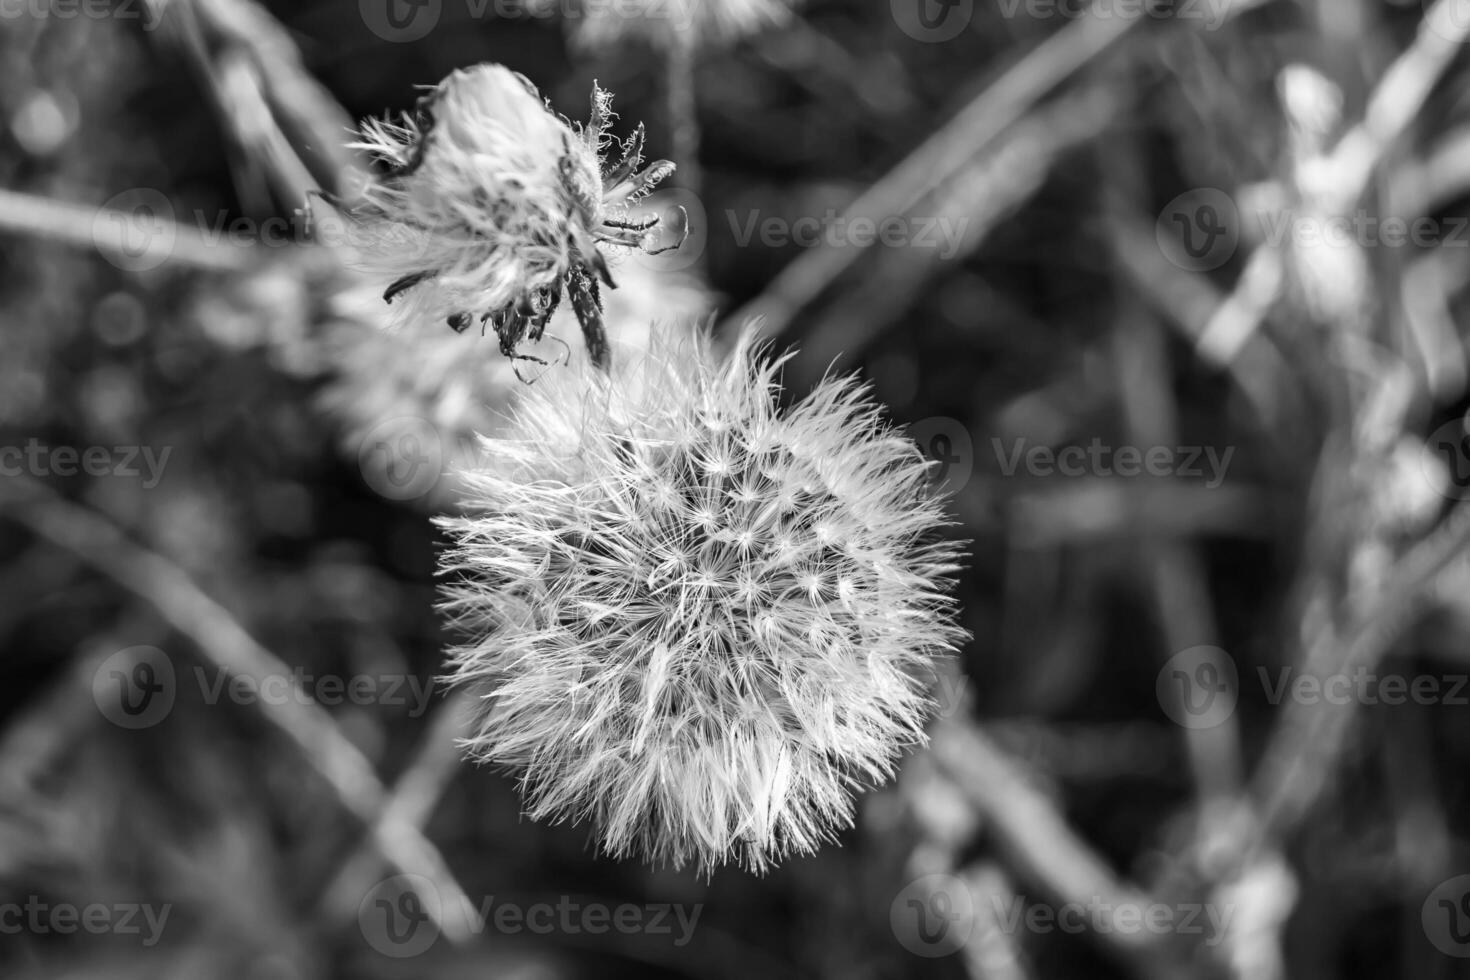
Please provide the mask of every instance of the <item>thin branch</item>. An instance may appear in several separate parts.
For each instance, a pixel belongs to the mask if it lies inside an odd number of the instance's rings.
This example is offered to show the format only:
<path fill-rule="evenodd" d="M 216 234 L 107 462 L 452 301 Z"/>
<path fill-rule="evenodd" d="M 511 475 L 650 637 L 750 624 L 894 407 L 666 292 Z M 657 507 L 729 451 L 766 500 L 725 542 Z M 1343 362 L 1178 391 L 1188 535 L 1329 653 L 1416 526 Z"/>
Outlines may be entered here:
<path fill-rule="evenodd" d="M 171 216 L 155 214 L 149 217 L 149 234 L 138 234 L 138 216 L 115 209 L 82 205 L 0 188 L 0 230 L 49 238 L 87 249 L 95 249 L 130 266 L 153 267 L 169 263 L 196 269 L 230 272 L 245 270 L 258 261 L 258 252 L 251 247 L 238 245 L 227 236 L 209 236 L 197 228 L 173 220 Z"/>
<path fill-rule="evenodd" d="M 950 720 L 935 727 L 930 747 L 937 762 L 954 777 L 956 785 L 980 811 L 1017 870 L 1056 903 L 1115 909 L 1143 907 L 1147 899 L 1134 885 L 1117 877 L 1107 863 L 1075 834 L 1051 801 L 1033 786 L 1016 764 L 974 725 Z M 1159 936 L 1113 930 L 1095 937 L 1134 963 L 1143 953 L 1159 947 Z"/>
<path fill-rule="evenodd" d="M 256 641 L 228 610 L 202 591 L 187 573 L 168 559 L 129 540 L 117 526 L 99 513 L 67 501 L 38 481 L 21 476 L 5 481 L 4 488 L 20 488 L 19 498 L 2 510 L 5 515 L 50 542 L 73 553 L 129 591 L 153 605 L 169 624 L 193 641 L 201 655 L 229 674 L 263 681 L 266 677 L 293 677 L 290 667 Z M 373 830 L 373 839 L 386 861 L 400 873 L 420 875 L 432 883 L 446 909 L 465 909 L 468 899 L 435 846 L 414 827 L 389 820 L 379 821 L 388 797 L 369 760 L 342 733 L 328 713 L 299 691 L 300 697 L 260 703 L 263 717 L 298 746 L 307 762 L 332 787 L 347 810 Z M 468 938 L 462 916 L 449 915 L 437 922 L 446 937 L 457 942 Z M 440 908 L 439 902 L 425 901 L 425 909 Z"/>
<path fill-rule="evenodd" d="M 1470 550 L 1470 505 L 1459 505 L 1434 534 L 1418 543 L 1394 566 L 1377 597 L 1348 596 L 1343 605 L 1348 625 L 1339 631 L 1327 630 L 1309 651 L 1301 672 L 1312 676 L 1328 668 L 1343 672 L 1374 665 L 1418 618 L 1435 582 Z M 1357 706 L 1352 698 L 1342 705 L 1320 700 L 1288 700 L 1254 778 L 1254 796 L 1261 801 L 1263 830 L 1280 837 L 1290 830 L 1307 812 L 1334 772 Z"/>
<path fill-rule="evenodd" d="M 906 215 L 911 231 L 940 229 L 932 248 L 911 243 L 883 250 L 852 288 L 823 309 L 803 339 L 802 351 L 786 375 L 797 389 L 814 382 L 838 357 L 855 358 L 906 310 L 945 270 L 953 268 L 975 251 L 1006 218 L 1017 211 L 1040 190 L 1058 159 L 1068 151 L 1095 138 L 1117 119 L 1124 100 L 1108 89 L 1087 89 L 1057 100 L 1031 114 L 998 139 L 995 146 L 976 156 L 959 174 L 916 205 L 923 213 Z"/>
<path fill-rule="evenodd" d="M 370 841 L 392 835 L 408 844 L 406 835 L 419 831 L 425 826 L 458 771 L 461 757 L 456 740 L 466 731 L 471 709 L 468 696 L 456 692 L 441 706 L 422 738 L 414 759 L 395 783 L 389 797 L 372 823 Z M 321 904 L 333 916 L 340 919 L 355 914 L 361 897 L 372 885 L 381 868 L 382 858 L 379 848 L 358 850 L 339 870 L 323 893 Z"/>
<path fill-rule="evenodd" d="M 1118 42 L 1146 17 L 1085 17 L 1071 23 L 1043 41 L 847 207 L 840 218 L 845 227 L 858 220 L 878 221 L 907 213 L 931 191 L 967 167 L 975 154 L 986 148 L 1058 86 Z M 808 250 L 778 273 L 763 293 L 727 318 L 737 325 L 761 317 L 761 335 L 772 339 L 787 330 L 795 316 L 852 266 L 867 248 L 851 245 L 841 248 L 821 247 Z"/>

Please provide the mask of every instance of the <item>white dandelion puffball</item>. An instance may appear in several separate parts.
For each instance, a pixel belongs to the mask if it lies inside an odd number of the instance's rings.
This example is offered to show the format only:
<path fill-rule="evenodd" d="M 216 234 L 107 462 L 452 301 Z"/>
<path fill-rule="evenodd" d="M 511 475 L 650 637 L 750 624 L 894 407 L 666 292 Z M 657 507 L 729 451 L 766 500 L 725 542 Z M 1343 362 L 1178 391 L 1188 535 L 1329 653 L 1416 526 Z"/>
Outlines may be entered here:
<path fill-rule="evenodd" d="M 593 360 L 603 362 L 600 285 L 614 286 L 602 248 L 653 250 L 661 238 L 657 218 L 630 219 L 630 210 L 675 168 L 665 160 L 643 165 L 643 127 L 619 144 L 608 133 L 613 117 L 610 93 L 594 87 L 590 122 L 577 127 L 552 111 L 525 77 L 500 65 L 486 64 L 454 72 L 420 100 L 413 113 L 398 121 L 369 120 L 356 147 L 370 152 L 387 171 L 366 186 L 359 201 L 346 209 L 366 268 L 383 283 L 383 299 L 399 308 L 399 322 L 431 320 L 461 330 L 488 323 L 499 337 L 502 352 L 514 358 L 521 341 L 536 342 L 566 294 L 582 325 Z"/>
<path fill-rule="evenodd" d="M 469 638 L 451 657 L 451 679 L 480 693 L 477 729 L 465 746 L 474 757 L 517 771 L 532 818 L 593 823 L 604 851 L 709 871 L 730 859 L 759 872 L 789 853 L 810 853 L 853 820 L 853 791 L 889 778 L 903 749 L 923 742 L 934 660 L 961 641 L 948 596 L 960 546 L 939 537 L 947 521 L 918 446 L 886 423 L 857 381 L 829 378 L 788 411 L 778 407 L 780 360 L 764 360 L 747 337 L 722 361 L 705 335 L 658 328 L 643 354 L 620 354 L 610 378 L 586 369 L 552 374 L 525 394 L 506 439 L 486 441 L 482 469 L 465 476 L 464 517 L 441 520 L 454 542 L 445 559 L 444 611 Z"/>

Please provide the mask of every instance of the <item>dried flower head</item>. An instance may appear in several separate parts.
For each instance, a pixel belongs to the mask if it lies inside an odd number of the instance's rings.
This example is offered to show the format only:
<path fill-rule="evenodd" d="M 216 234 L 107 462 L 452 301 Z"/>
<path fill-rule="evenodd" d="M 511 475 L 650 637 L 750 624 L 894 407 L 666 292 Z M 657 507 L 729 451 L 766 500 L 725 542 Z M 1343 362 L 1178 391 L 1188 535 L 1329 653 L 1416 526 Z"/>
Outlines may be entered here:
<path fill-rule="evenodd" d="M 383 179 L 372 182 L 347 213 L 372 229 L 364 238 L 368 263 L 388 281 L 384 300 L 403 300 L 403 318 L 446 322 L 458 333 L 475 323 L 493 326 L 505 356 L 519 359 L 518 345 L 539 339 L 566 291 L 582 327 L 592 361 L 604 366 L 607 355 L 599 282 L 614 287 L 601 247 L 658 250 L 657 217 L 630 221 L 629 210 L 674 169 L 666 160 L 644 166 L 642 126 L 618 146 L 615 163 L 606 154 L 616 143 L 607 132 L 613 117 L 610 94 L 594 86 L 591 120 L 582 128 L 553 113 L 526 78 L 500 65 L 486 64 L 455 72 L 420 99 L 413 113 L 398 121 L 370 120 L 355 147 L 371 152 L 388 170 Z"/>
<path fill-rule="evenodd" d="M 508 439 L 487 443 L 484 469 L 466 476 L 466 516 L 442 522 L 456 541 L 446 560 L 445 609 L 470 638 L 452 657 L 452 680 L 477 687 L 482 710 L 469 752 L 518 771 L 532 817 L 594 822 L 605 851 L 709 869 L 732 858 L 759 872 L 790 852 L 808 853 L 852 821 L 852 791 L 888 778 L 903 748 L 923 741 L 933 659 L 959 641 L 947 594 L 957 549 L 935 533 L 946 523 L 923 457 L 911 440 L 885 425 L 860 384 L 831 378 L 787 412 L 778 407 L 780 360 L 761 360 L 747 338 L 721 363 L 709 339 L 660 329 L 642 356 L 621 358 L 612 378 L 562 371 L 526 392 Z"/>

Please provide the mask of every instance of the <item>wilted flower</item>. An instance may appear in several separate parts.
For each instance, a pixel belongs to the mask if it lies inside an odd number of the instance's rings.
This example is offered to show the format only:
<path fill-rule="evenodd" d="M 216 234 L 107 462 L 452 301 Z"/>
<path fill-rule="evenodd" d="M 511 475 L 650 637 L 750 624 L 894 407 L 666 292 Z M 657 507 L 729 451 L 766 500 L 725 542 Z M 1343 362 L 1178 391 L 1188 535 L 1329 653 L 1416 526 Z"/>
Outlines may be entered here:
<path fill-rule="evenodd" d="M 657 329 L 647 353 L 621 358 L 612 378 L 559 371 L 525 393 L 507 441 L 486 441 L 487 466 L 465 477 L 467 516 L 442 522 L 454 537 L 444 608 L 471 637 L 452 660 L 453 680 L 478 687 L 482 712 L 469 752 L 518 771 L 533 818 L 594 822 L 605 851 L 710 868 L 731 858 L 760 871 L 789 852 L 808 853 L 851 822 L 853 790 L 888 778 L 903 748 L 923 741 L 933 659 L 959 641 L 947 594 L 957 548 L 936 535 L 946 521 L 918 447 L 886 424 L 856 381 L 830 379 L 785 413 L 778 406 L 780 360 L 761 361 L 746 338 L 722 364 L 707 339 Z"/>
<path fill-rule="evenodd" d="M 372 182 L 347 213 L 368 227 L 363 250 L 370 266 L 386 279 L 385 301 L 403 300 L 402 320 L 429 319 L 462 331 L 476 323 L 493 325 L 504 354 L 515 359 L 520 342 L 538 340 L 566 289 L 595 364 L 604 365 L 607 351 L 602 327 L 599 282 L 614 286 L 601 246 L 655 249 L 657 217 L 631 221 L 628 210 L 674 169 L 665 160 L 643 167 L 643 127 L 619 145 L 616 163 L 605 156 L 615 141 L 607 134 L 612 117 L 610 93 L 594 86 L 591 120 L 578 128 L 552 112 L 528 80 L 502 66 L 487 64 L 455 72 L 420 100 L 413 113 L 398 122 L 375 120 L 365 123 L 359 148 L 369 151 L 389 168 L 383 180 Z"/>

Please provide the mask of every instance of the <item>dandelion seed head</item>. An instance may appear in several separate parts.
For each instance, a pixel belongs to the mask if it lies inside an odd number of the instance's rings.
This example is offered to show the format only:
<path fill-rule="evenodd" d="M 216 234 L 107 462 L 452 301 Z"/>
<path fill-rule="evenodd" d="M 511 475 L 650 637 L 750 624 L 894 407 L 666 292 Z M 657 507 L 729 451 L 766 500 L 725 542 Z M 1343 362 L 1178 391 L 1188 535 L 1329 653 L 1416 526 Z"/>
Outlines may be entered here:
<path fill-rule="evenodd" d="M 607 255 L 649 247 L 650 225 L 624 222 L 631 209 L 674 169 L 664 160 L 644 166 L 642 126 L 620 144 L 608 134 L 614 115 L 610 93 L 594 86 L 591 121 L 577 126 L 554 112 L 525 77 L 495 63 L 454 71 L 419 102 L 415 112 L 398 120 L 368 120 L 355 147 L 373 155 L 385 167 L 384 177 L 370 182 L 348 213 L 360 223 L 365 268 L 385 286 L 384 298 L 395 304 L 399 324 L 422 320 L 464 329 L 477 320 L 493 322 L 508 353 L 523 339 L 537 340 L 566 288 L 586 326 L 601 305 L 595 283 L 599 277 L 611 285 Z"/>
<path fill-rule="evenodd" d="M 860 384 L 831 378 L 787 411 L 778 407 L 780 359 L 764 359 L 747 338 L 722 360 L 707 337 L 656 329 L 646 353 L 617 358 L 612 378 L 563 372 L 525 395 L 505 439 L 487 443 L 485 466 L 466 477 L 466 516 L 443 521 L 456 544 L 446 557 L 445 609 L 468 638 L 451 660 L 452 679 L 481 693 L 478 726 L 466 746 L 473 756 L 517 771 L 532 818 L 593 824 L 605 852 L 709 869 L 732 861 L 761 872 L 790 853 L 809 853 L 851 823 L 854 792 L 890 777 L 902 751 L 923 741 L 933 661 L 961 640 L 947 597 L 957 549 L 936 533 L 947 522 L 918 447 L 886 425 Z"/>

